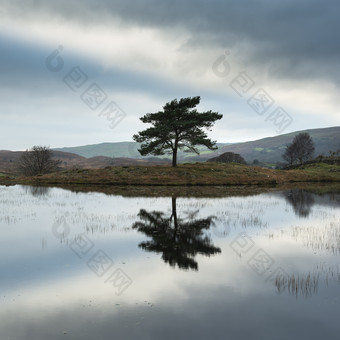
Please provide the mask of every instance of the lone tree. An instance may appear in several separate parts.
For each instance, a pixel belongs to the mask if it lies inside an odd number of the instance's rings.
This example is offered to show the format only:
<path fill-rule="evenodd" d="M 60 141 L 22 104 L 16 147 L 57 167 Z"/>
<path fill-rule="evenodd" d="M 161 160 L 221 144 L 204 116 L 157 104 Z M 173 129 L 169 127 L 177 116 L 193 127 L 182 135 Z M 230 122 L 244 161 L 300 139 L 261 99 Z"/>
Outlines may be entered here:
<path fill-rule="evenodd" d="M 292 143 L 288 145 L 287 145 L 284 153 L 282 156 L 285 161 L 290 165 L 293 165 L 296 160 L 297 157 L 296 152 L 296 146 Z"/>
<path fill-rule="evenodd" d="M 301 165 L 305 162 L 311 159 L 314 153 L 315 149 L 314 144 L 312 139 L 308 133 L 300 133 L 294 137 L 293 142 L 287 146 L 285 152 L 282 157 L 291 165 L 297 163 Z"/>
<path fill-rule="evenodd" d="M 144 123 L 148 123 L 154 125 L 144 130 L 139 132 L 132 137 L 136 142 L 143 143 L 138 151 L 143 155 L 151 154 L 156 155 L 172 154 L 172 165 L 174 168 L 177 164 L 177 154 L 178 150 L 191 151 L 200 154 L 195 145 L 203 145 L 212 150 L 216 150 L 216 142 L 208 139 L 206 134 L 202 128 L 210 130 L 216 120 L 222 119 L 222 115 L 212 111 L 198 112 L 195 108 L 200 102 L 200 96 L 194 97 L 183 98 L 178 101 L 175 99 L 163 106 L 163 110 L 156 113 L 148 113 L 139 119 Z"/>
<path fill-rule="evenodd" d="M 28 176 L 32 176 L 42 174 L 50 173 L 58 170 L 61 162 L 60 160 L 52 160 L 53 152 L 48 147 L 44 146 L 33 146 L 30 150 L 26 150 L 21 156 L 18 161 L 17 165 L 18 169 L 23 175 Z"/>

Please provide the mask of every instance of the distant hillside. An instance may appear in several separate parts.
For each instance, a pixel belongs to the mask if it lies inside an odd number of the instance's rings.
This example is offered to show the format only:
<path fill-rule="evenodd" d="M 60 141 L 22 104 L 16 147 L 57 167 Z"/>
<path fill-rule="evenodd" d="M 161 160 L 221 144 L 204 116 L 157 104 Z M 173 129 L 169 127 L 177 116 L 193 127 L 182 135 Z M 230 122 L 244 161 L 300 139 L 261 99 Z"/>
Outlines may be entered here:
<path fill-rule="evenodd" d="M 68 152 L 76 154 L 86 158 L 96 157 L 97 156 L 101 156 L 113 158 L 125 157 L 134 158 L 139 158 L 141 157 L 138 151 L 139 144 L 134 142 L 117 142 L 115 143 L 105 143 L 90 145 L 71 147 L 56 148 L 52 150 L 66 152 Z"/>
<path fill-rule="evenodd" d="M 62 161 L 61 167 L 83 167 L 87 165 L 91 167 L 95 167 L 96 163 L 99 162 L 89 161 L 85 158 L 75 154 L 69 153 L 60 152 L 54 151 L 54 159 L 58 159 Z M 0 153 L 0 172 L 9 173 L 16 173 L 16 168 L 15 164 L 23 152 L 15 152 L 2 150 Z"/>
<path fill-rule="evenodd" d="M 54 159 L 58 159 L 62 161 L 61 166 L 63 168 L 103 168 L 109 166 L 115 166 L 144 165 L 168 164 L 170 162 L 167 160 L 163 160 L 155 158 L 136 159 L 130 158 L 114 158 L 99 156 L 95 157 L 87 158 L 71 153 L 58 151 L 54 151 Z M 14 174 L 17 173 L 15 164 L 16 162 L 23 152 L 18 152 L 6 151 L 2 150 L 0 153 L 0 173 Z"/>
<path fill-rule="evenodd" d="M 282 155 L 287 144 L 292 142 L 295 135 L 302 132 L 308 132 L 311 136 L 315 144 L 316 151 L 315 156 L 322 154 L 327 155 L 330 150 L 335 151 L 340 149 L 340 127 L 327 128 L 299 131 L 274 137 L 271 137 L 249 142 L 231 144 L 229 143 L 217 143 L 218 150 L 213 152 L 203 147 L 200 148 L 201 154 L 198 156 L 192 153 L 179 152 L 178 159 L 179 162 L 203 162 L 210 158 L 215 157 L 227 152 L 231 152 L 239 154 L 250 164 L 256 159 L 261 163 L 265 163 L 274 164 L 278 162 L 282 162 Z M 100 144 L 75 147 L 70 147 L 54 149 L 55 153 L 55 158 L 62 160 L 62 167 L 97 168 L 101 168 L 114 165 L 140 165 L 163 164 L 169 164 L 170 156 L 164 157 L 141 157 L 138 151 L 139 144 L 132 142 L 121 142 L 117 143 L 104 143 Z M 0 151 L 0 172 L 7 173 L 11 173 L 15 172 L 15 162 L 23 152 Z"/>
<path fill-rule="evenodd" d="M 256 159 L 260 162 L 274 164 L 278 162 L 283 162 L 282 155 L 287 144 L 291 143 L 295 135 L 302 132 L 308 132 L 313 139 L 316 149 L 315 155 L 323 154 L 326 155 L 330 150 L 334 151 L 340 149 L 340 127 L 330 127 L 332 128 L 313 129 L 295 132 L 248 142 L 240 143 L 217 143 L 218 150 L 213 152 L 204 147 L 200 147 L 200 155 L 180 151 L 178 154 L 178 162 L 185 162 L 205 161 L 209 158 L 216 157 L 225 152 L 233 152 L 241 155 L 248 163 L 252 163 Z M 88 158 L 99 156 L 114 158 L 124 157 L 136 159 L 146 159 L 139 154 L 138 150 L 140 143 L 130 142 L 118 142 L 116 143 L 105 143 L 74 147 L 69 147 L 54 149 L 60 151 L 72 153 Z M 172 157 L 167 155 L 157 158 L 169 159 Z"/>
<path fill-rule="evenodd" d="M 139 159 L 145 159 L 145 157 L 141 156 L 137 149 L 140 148 L 140 143 L 132 142 L 116 142 L 112 143 L 104 143 L 98 144 L 73 147 L 56 148 L 52 150 L 72 153 L 88 158 L 99 156 L 102 156 L 114 158 L 123 157 Z M 179 151 L 178 154 L 178 161 L 184 161 L 189 158 L 195 156 L 195 153 L 190 153 Z M 209 155 L 214 152 L 203 146 L 198 147 L 201 155 Z M 219 149 L 231 143 L 217 143 L 217 146 Z M 171 156 L 169 155 L 165 155 L 157 158 L 171 159 Z"/>
<path fill-rule="evenodd" d="M 207 157 L 204 155 L 192 158 L 193 161 L 201 161 L 206 160 L 211 157 L 216 157 L 221 154 L 227 152 L 232 152 L 240 154 L 248 163 L 252 163 L 256 158 L 259 162 L 266 163 L 270 163 L 274 164 L 278 162 L 283 162 L 282 156 L 286 145 L 292 142 L 294 136 L 302 132 L 308 132 L 311 136 L 315 145 L 315 156 L 322 154 L 327 155 L 330 150 L 335 151 L 340 149 L 340 127 L 333 127 L 329 128 L 315 129 L 301 131 L 297 131 L 292 133 L 262 139 L 258 140 L 241 143 L 237 143 L 225 146 Z"/>

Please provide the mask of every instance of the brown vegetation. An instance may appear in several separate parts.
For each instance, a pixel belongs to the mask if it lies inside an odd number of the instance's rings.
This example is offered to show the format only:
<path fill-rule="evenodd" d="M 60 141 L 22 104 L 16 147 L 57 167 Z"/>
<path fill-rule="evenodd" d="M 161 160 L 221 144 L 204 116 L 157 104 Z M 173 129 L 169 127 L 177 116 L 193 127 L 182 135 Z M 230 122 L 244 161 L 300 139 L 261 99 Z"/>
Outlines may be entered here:
<path fill-rule="evenodd" d="M 139 186 L 143 185 L 164 186 L 189 186 L 220 185 L 224 186 L 237 185 L 273 185 L 298 182 L 340 182 L 340 165 L 318 164 L 312 164 L 301 169 L 291 170 L 279 170 L 267 169 L 255 166 L 249 166 L 237 164 L 197 163 L 195 164 L 184 164 L 179 166 L 175 169 L 169 166 L 137 166 L 107 167 L 103 169 L 76 169 L 66 170 L 56 173 L 31 177 L 27 179 L 18 177 L 10 180 L 3 177 L 0 178 L 0 183 L 9 182 L 33 184 L 69 184 L 114 185 L 128 185 Z"/>

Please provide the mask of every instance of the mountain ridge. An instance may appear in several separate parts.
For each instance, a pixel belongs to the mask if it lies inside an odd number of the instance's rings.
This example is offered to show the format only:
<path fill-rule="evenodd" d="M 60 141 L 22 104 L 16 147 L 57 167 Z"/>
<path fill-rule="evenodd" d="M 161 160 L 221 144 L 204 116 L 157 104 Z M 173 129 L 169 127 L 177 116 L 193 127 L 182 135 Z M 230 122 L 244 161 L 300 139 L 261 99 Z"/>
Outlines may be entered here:
<path fill-rule="evenodd" d="M 330 128 L 310 129 L 272 137 L 266 137 L 258 140 L 239 143 L 217 143 L 219 149 L 216 151 L 212 151 L 200 146 L 201 154 L 197 155 L 190 153 L 180 152 L 178 157 L 179 163 L 192 162 L 204 162 L 211 158 L 216 157 L 226 152 L 231 152 L 239 154 L 250 164 L 255 160 L 270 166 L 283 161 L 282 156 L 285 146 L 292 141 L 295 135 L 302 132 L 308 132 L 314 140 L 316 152 L 315 156 L 322 154 L 327 155 L 330 150 L 335 151 L 340 150 L 340 127 L 328 127 Z M 163 165 L 170 164 L 170 156 L 164 157 L 142 157 L 138 152 L 139 144 L 134 142 L 119 142 L 115 143 L 102 143 L 76 147 L 54 148 L 54 159 L 60 159 L 62 162 L 61 166 L 64 168 L 103 168 L 109 166 L 136 166 Z M 16 173 L 15 162 L 24 151 L 16 151 L 0 150 L 0 172 L 7 173 Z M 79 153 L 94 156 L 85 157 Z M 112 156 L 107 156 L 108 151 Z M 104 147 L 104 151 L 100 150 Z"/>
<path fill-rule="evenodd" d="M 238 143 L 217 143 L 218 151 L 212 151 L 200 146 L 200 155 L 179 151 L 178 156 L 179 162 L 183 162 L 204 161 L 213 157 L 217 157 L 221 154 L 227 152 L 232 152 L 240 154 L 248 163 L 252 163 L 255 159 L 262 163 L 269 163 L 273 164 L 282 162 L 282 155 L 287 144 L 293 141 L 294 136 L 305 131 L 310 134 L 315 144 L 315 155 L 323 154 L 326 155 L 330 150 L 333 151 L 340 149 L 340 126 L 333 127 L 301 130 L 272 137 L 266 137 L 256 140 Z M 110 143 L 105 143 L 74 147 L 56 148 L 53 150 L 74 153 L 84 157 L 104 156 L 113 158 L 120 157 L 124 157 L 136 159 L 147 159 L 139 154 L 138 149 L 141 144 L 133 142 L 122 142 Z M 158 158 L 168 159 L 172 156 L 157 157 Z"/>

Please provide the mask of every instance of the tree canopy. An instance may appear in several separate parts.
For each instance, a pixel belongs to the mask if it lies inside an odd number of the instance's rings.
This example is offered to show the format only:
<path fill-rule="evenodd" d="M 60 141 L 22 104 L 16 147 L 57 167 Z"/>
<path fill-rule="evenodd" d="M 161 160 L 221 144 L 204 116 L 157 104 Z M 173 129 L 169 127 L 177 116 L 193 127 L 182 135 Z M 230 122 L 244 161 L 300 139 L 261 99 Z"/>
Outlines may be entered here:
<path fill-rule="evenodd" d="M 216 157 L 211 158 L 206 161 L 209 162 L 228 163 L 236 163 L 243 164 L 247 164 L 244 158 L 239 154 L 231 152 L 226 152 Z"/>
<path fill-rule="evenodd" d="M 286 146 L 286 149 L 282 157 L 287 161 L 289 165 L 298 164 L 302 164 L 307 161 L 311 159 L 313 155 L 315 150 L 314 143 L 312 139 L 308 133 L 300 133 L 295 136 L 292 143 Z"/>
<path fill-rule="evenodd" d="M 53 155 L 53 151 L 48 148 L 49 147 L 43 146 L 33 146 L 30 150 L 26 150 L 21 156 L 18 161 L 17 165 L 18 169 L 23 175 L 27 176 L 31 176 L 49 173 L 53 172 L 58 170 L 61 162 L 60 160 L 52 160 Z"/>
<path fill-rule="evenodd" d="M 216 120 L 222 119 L 222 115 L 216 112 L 210 110 L 205 112 L 198 112 L 195 108 L 200 102 L 200 96 L 194 97 L 183 98 L 179 100 L 175 99 L 167 103 L 163 106 L 163 110 L 155 113 L 148 113 L 139 119 L 143 122 L 152 124 L 152 126 L 134 135 L 133 138 L 136 142 L 142 143 L 139 151 L 141 155 L 145 155 L 149 154 L 156 155 L 172 154 L 172 165 L 177 166 L 177 151 L 180 149 L 198 154 L 200 153 L 195 146 L 199 145 L 203 145 L 212 150 L 217 149 L 216 142 L 209 139 L 206 133 L 203 129 L 210 130 Z"/>

